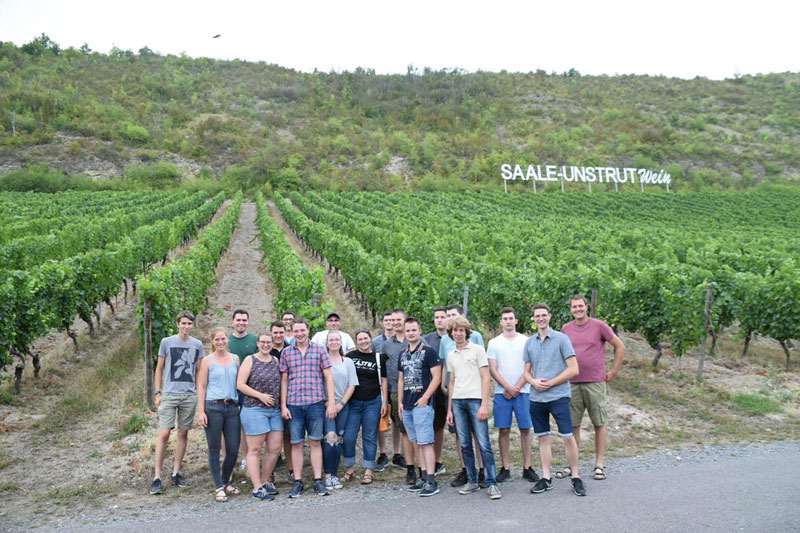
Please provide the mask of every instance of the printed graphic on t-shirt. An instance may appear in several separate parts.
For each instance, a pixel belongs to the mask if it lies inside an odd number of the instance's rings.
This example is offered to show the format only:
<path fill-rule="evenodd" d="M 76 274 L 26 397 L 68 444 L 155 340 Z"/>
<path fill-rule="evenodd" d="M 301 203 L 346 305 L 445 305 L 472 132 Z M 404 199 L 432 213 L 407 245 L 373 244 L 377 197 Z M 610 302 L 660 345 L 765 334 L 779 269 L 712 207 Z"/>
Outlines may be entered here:
<path fill-rule="evenodd" d="M 404 354 L 402 362 L 403 368 L 403 383 L 404 389 L 409 391 L 414 390 L 421 392 L 423 389 L 423 364 L 425 357 L 425 351 L 418 351 L 410 354 Z"/>
<path fill-rule="evenodd" d="M 170 371 L 171 381 L 176 382 L 193 382 L 195 365 L 197 358 L 197 350 L 192 348 L 169 347 L 170 353 L 171 367 Z"/>

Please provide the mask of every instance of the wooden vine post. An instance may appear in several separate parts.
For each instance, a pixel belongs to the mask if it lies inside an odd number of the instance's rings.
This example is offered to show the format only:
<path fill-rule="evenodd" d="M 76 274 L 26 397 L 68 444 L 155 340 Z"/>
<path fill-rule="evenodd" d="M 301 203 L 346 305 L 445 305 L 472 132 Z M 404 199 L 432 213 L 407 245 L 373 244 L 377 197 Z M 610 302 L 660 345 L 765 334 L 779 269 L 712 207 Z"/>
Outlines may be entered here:
<path fill-rule="evenodd" d="M 596 289 L 592 289 L 591 296 L 590 318 L 596 318 L 596 310 L 597 304 L 598 290 Z"/>
<path fill-rule="evenodd" d="M 155 410 L 154 399 L 154 384 L 153 361 L 153 348 L 151 326 L 151 304 L 149 299 L 145 299 L 144 304 L 144 327 L 145 349 L 145 399 L 148 406 L 151 410 Z"/>
<path fill-rule="evenodd" d="M 710 307 L 713 300 L 713 287 L 710 283 L 707 288 L 704 313 L 705 317 L 704 326 L 705 330 L 702 339 L 697 374 L 697 380 L 701 382 L 703 373 L 704 360 L 706 352 L 706 346 L 707 338 L 710 333 L 710 326 L 711 322 L 710 311 Z"/>

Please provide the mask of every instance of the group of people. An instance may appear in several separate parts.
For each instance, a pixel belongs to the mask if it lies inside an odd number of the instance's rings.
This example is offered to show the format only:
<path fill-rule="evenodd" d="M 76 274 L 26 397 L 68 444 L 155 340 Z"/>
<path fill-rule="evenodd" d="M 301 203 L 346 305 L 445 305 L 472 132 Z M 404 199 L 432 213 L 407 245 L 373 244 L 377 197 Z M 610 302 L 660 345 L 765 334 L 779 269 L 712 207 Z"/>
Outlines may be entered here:
<path fill-rule="evenodd" d="M 531 493 L 542 493 L 552 488 L 552 478 L 570 478 L 574 494 L 585 497 L 587 491 L 577 469 L 581 420 L 587 410 L 595 431 L 594 480 L 605 480 L 606 404 L 607 385 L 619 372 L 626 348 L 608 324 L 589 317 L 586 299 L 577 294 L 569 300 L 573 318 L 559 333 L 550 327 L 551 312 L 547 304 L 536 304 L 532 310 L 537 333 L 530 337 L 518 332 L 516 311 L 508 306 L 500 311 L 501 334 L 490 340 L 487 347 L 457 304 L 435 309 L 433 315 L 434 330 L 423 337 L 421 321 L 396 308 L 382 315 L 383 333 L 373 339 L 366 327 L 355 332 L 355 340 L 340 330 L 341 318 L 335 311 L 326 317 L 326 329 L 309 338 L 309 322 L 288 312 L 258 336 L 247 333 L 248 315 L 244 309 L 233 312 L 233 333 L 215 327 L 211 333 L 212 352 L 206 358 L 202 343 L 190 336 L 195 318 L 186 310 L 177 315 L 178 334 L 161 341 L 156 373 L 159 426 L 151 495 L 163 492 L 161 473 L 168 437 L 177 423 L 178 437 L 171 481 L 178 487 L 188 484 L 179 471 L 195 412 L 206 431 L 209 465 L 217 502 L 241 491 L 230 482 L 240 448 L 256 499 L 271 500 L 278 494 L 273 473 L 283 447 L 292 484 L 288 497 L 298 497 L 303 491 L 304 442 L 308 441 L 314 493 L 325 496 L 355 479 L 356 447 L 359 432 L 362 440 L 362 484 L 372 484 L 374 473 L 392 465 L 406 469 L 407 489 L 425 497 L 439 493 L 437 477 L 446 472 L 442 459 L 446 425 L 456 438 L 462 470 L 449 484 L 465 496 L 486 487 L 490 500 L 503 497 L 498 484 L 510 479 L 510 436 L 512 418 L 516 418 L 522 447 L 522 478 L 532 483 Z M 565 444 L 568 466 L 551 473 L 550 416 Z M 501 468 L 497 469 L 489 433 L 490 399 L 499 441 Z M 532 468 L 532 428 L 538 440 L 542 477 Z M 606 372 L 605 343 L 614 347 L 613 370 Z M 385 446 L 391 425 L 393 452 L 390 462 Z M 494 395 L 490 396 L 491 377 L 495 382 Z M 225 457 L 220 465 L 220 451 L 224 445 Z M 340 462 L 346 472 L 339 478 Z"/>

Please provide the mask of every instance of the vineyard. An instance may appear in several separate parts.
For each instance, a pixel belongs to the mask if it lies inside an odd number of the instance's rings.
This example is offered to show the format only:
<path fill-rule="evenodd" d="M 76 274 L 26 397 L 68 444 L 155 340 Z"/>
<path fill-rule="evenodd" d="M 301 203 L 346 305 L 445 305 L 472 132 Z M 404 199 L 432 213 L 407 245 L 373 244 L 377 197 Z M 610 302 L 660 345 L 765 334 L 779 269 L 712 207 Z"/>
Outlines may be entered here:
<path fill-rule="evenodd" d="M 397 193 L 293 193 L 289 200 L 276 198 L 277 206 L 295 233 L 316 253 L 322 255 L 374 311 L 404 306 L 410 314 L 427 318 L 435 306 L 461 301 L 467 291 L 470 317 L 478 323 L 496 324 L 501 307 L 508 305 L 527 312 L 538 300 L 551 303 L 556 328 L 571 318 L 565 301 L 574 293 L 599 293 L 597 315 L 628 332 L 640 332 L 659 355 L 665 342 L 678 357 L 706 337 L 704 305 L 709 284 L 712 288 L 711 334 L 735 325 L 746 346 L 754 333 L 780 341 L 789 364 L 788 340 L 800 338 L 800 275 L 800 193 L 786 192 L 705 193 L 686 195 L 648 194 L 578 194 L 424 193 L 413 195 Z"/>
<path fill-rule="evenodd" d="M 0 195 L 0 205 L 4 206 L 0 239 L 0 329 L 0 367 L 4 368 L 15 361 L 15 385 L 17 389 L 29 356 L 37 376 L 40 367 L 39 354 L 29 348 L 32 342 L 52 328 L 63 330 L 72 338 L 77 351 L 77 336 L 71 327 L 76 315 L 87 324 L 92 337 L 96 336 L 93 314 L 100 323 L 99 305 L 104 302 L 114 314 L 113 300 L 123 286 L 125 299 L 130 289 L 137 290 L 137 276 L 148 273 L 155 263 L 166 262 L 170 250 L 192 238 L 213 216 L 224 200 L 222 193 L 209 201 L 206 192 L 173 194 L 142 192 L 85 193 L 69 192 L 49 195 L 11 193 Z"/>

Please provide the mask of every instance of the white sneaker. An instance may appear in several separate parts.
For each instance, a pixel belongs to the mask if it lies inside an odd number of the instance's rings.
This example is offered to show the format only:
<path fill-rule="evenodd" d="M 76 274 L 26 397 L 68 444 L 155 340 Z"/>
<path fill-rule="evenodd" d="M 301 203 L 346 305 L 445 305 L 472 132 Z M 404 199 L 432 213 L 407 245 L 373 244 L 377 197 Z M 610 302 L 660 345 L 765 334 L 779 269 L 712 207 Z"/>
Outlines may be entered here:
<path fill-rule="evenodd" d="M 332 485 L 334 489 L 342 489 L 343 485 L 340 481 L 337 476 L 336 477 L 335 475 L 330 478 L 332 482 Z"/>
<path fill-rule="evenodd" d="M 333 477 L 325 477 L 324 480 L 324 485 L 327 490 L 330 491 L 334 490 L 335 486 L 334 487 Z"/>

